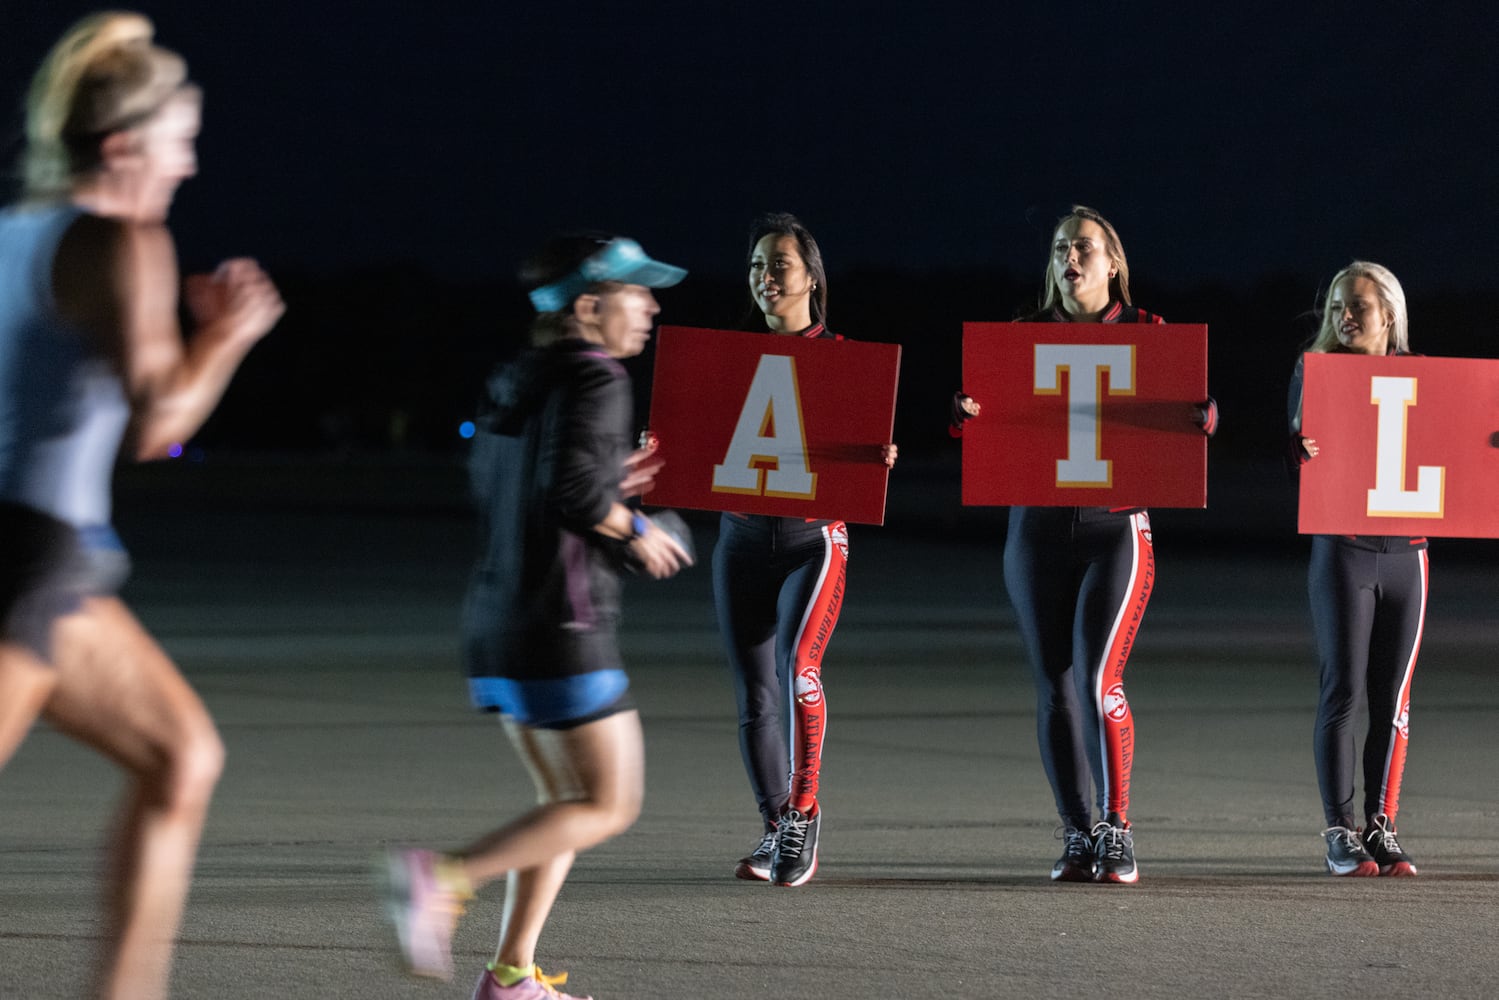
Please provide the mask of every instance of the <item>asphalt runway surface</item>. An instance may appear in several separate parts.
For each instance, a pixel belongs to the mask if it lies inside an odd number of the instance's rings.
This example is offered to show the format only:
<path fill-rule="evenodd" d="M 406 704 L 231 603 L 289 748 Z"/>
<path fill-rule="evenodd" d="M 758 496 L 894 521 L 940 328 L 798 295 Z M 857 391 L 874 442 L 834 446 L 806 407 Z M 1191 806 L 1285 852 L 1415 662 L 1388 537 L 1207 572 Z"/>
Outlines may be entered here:
<path fill-rule="evenodd" d="M 1499 995 L 1493 919 L 1499 904 L 1499 698 L 1494 675 L 1499 587 L 1490 559 L 1457 542 L 1434 547 L 1428 632 L 1414 682 L 1411 749 L 1400 818 L 1402 841 L 1421 867 L 1417 879 L 1335 879 L 1323 873 L 1320 811 L 1310 748 L 1316 686 L 1301 548 L 1205 536 L 1157 517 L 1158 585 L 1126 676 L 1138 734 L 1131 812 L 1142 879 L 1135 887 L 1050 884 L 1056 821 L 1035 743 L 1032 692 L 1000 577 L 1001 538 L 994 517 L 973 516 L 939 533 L 853 526 L 848 601 L 823 672 L 829 703 L 820 873 L 806 888 L 782 889 L 732 879 L 733 862 L 758 839 L 758 819 L 738 757 L 733 699 L 716 634 L 706 565 L 668 582 L 628 586 L 624 645 L 647 736 L 648 786 L 644 815 L 628 833 L 580 858 L 542 939 L 541 965 L 573 974 L 567 988 L 605 1000 L 632 998 L 895 997 L 1306 997 L 1314 995 L 1484 997 Z M 332 488 L 269 472 L 246 491 L 199 490 L 168 473 L 125 492 L 120 523 L 137 560 L 127 596 L 214 711 L 229 749 L 177 954 L 173 995 L 188 998 L 465 998 L 494 945 L 503 886 L 491 885 L 469 909 L 454 942 L 460 977 L 448 985 L 401 974 L 370 872 L 386 844 L 459 845 L 529 806 L 532 788 L 494 721 L 468 711 L 457 659 L 457 609 L 472 545 L 471 523 L 452 502 L 424 502 L 419 467 Z M 76 997 L 97 944 L 100 846 L 120 781 L 111 766 L 40 726 L 0 776 L 0 999 Z M 711 519 L 693 519 L 702 556 L 712 543 Z M 354 495 L 373 488 L 387 499 L 372 506 Z"/>

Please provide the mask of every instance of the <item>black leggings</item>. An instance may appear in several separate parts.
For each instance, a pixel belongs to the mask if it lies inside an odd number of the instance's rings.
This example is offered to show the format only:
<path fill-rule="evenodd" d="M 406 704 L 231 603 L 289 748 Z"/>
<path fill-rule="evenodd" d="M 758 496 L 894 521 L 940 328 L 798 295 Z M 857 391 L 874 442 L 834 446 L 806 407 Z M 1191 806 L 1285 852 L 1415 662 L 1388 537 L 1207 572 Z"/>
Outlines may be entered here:
<path fill-rule="evenodd" d="M 820 670 L 825 651 L 841 611 L 846 579 L 847 535 L 843 522 L 800 524 L 787 531 L 788 519 L 724 517 L 713 559 L 714 594 L 720 629 L 728 655 L 738 708 L 740 750 L 753 793 L 768 831 L 790 799 L 803 800 L 799 808 L 808 808 L 817 795 L 826 713 Z"/>
<path fill-rule="evenodd" d="M 1154 584 L 1154 561 L 1148 513 L 1098 513 L 1071 508 L 1011 507 L 1004 558 L 1004 576 L 1036 684 L 1038 741 L 1060 818 L 1071 827 L 1087 830 L 1091 824 L 1088 799 L 1090 771 L 1100 816 L 1127 814 L 1134 747 L 1133 719 L 1122 684 L 1124 670 Z"/>
<path fill-rule="evenodd" d="M 1428 551 L 1401 537 L 1366 541 L 1378 550 L 1338 536 L 1314 536 L 1308 578 L 1310 602 L 1320 664 L 1320 691 L 1314 741 L 1316 766 L 1327 825 L 1355 827 L 1355 717 L 1361 703 L 1367 701 L 1368 733 L 1363 747 L 1364 817 L 1385 814 L 1394 823 L 1407 751 L 1411 683 L 1424 626 L 1428 579 Z"/>

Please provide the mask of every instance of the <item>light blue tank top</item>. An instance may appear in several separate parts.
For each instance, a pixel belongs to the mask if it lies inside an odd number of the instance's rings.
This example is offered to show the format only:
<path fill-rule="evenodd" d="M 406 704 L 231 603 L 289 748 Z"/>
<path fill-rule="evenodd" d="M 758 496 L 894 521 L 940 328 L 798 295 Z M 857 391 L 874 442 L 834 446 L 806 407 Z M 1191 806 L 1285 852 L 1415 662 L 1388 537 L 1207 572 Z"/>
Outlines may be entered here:
<path fill-rule="evenodd" d="M 82 212 L 71 204 L 0 210 L 0 500 L 27 506 L 82 529 L 104 527 L 110 523 L 112 470 L 130 411 L 115 364 L 99 354 L 87 334 L 59 318 L 52 293 L 53 263 L 61 237 Z"/>

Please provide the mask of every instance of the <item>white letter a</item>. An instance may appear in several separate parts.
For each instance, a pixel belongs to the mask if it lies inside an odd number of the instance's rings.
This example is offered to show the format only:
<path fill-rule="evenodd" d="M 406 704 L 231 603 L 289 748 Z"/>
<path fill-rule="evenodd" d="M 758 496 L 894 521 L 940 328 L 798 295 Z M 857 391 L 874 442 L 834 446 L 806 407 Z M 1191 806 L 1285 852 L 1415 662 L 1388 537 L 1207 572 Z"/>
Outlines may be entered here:
<path fill-rule="evenodd" d="M 712 491 L 810 499 L 815 496 L 816 475 L 808 471 L 804 430 L 793 357 L 779 355 L 762 355 L 746 397 L 733 435 L 722 463 L 713 467 Z"/>

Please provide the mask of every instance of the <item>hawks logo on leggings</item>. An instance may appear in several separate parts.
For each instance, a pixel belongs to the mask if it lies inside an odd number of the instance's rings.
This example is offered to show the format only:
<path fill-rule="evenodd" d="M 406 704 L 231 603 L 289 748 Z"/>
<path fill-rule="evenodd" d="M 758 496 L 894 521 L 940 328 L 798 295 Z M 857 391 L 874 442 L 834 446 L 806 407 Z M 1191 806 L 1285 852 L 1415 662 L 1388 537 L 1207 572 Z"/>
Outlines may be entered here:
<path fill-rule="evenodd" d="M 794 687 L 794 695 L 797 702 L 804 705 L 819 705 L 822 700 L 822 690 L 820 680 L 820 673 L 815 665 L 809 664 L 798 671 Z"/>
<path fill-rule="evenodd" d="M 1129 707 L 1124 692 L 1122 684 L 1114 684 L 1106 693 L 1103 700 L 1104 714 L 1106 718 L 1117 722 L 1123 720 L 1129 713 Z"/>

